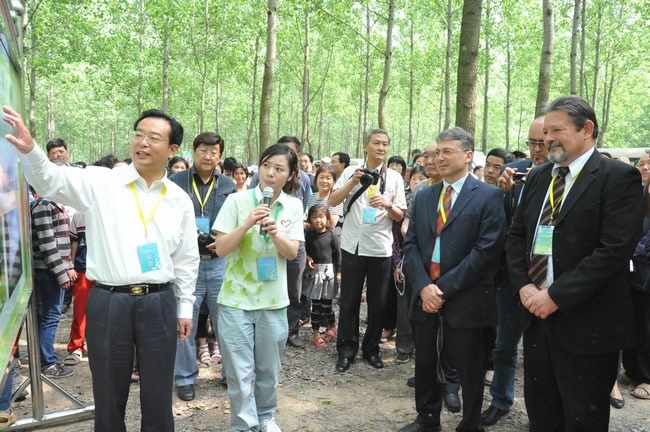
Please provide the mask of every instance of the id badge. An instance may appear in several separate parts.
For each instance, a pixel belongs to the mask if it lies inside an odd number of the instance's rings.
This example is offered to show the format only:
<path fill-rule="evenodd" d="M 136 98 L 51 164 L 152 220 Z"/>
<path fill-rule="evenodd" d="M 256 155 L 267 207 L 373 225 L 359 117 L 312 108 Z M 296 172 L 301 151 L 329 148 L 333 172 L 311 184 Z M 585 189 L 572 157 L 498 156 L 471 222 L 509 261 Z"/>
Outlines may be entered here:
<path fill-rule="evenodd" d="M 376 221 L 377 213 L 377 209 L 372 207 L 363 208 L 362 219 L 363 224 L 374 224 Z"/>
<path fill-rule="evenodd" d="M 273 281 L 277 280 L 277 263 L 275 257 L 259 257 L 257 260 L 257 266 L 258 280 L 264 282 L 269 281 Z"/>
<path fill-rule="evenodd" d="M 431 260 L 431 262 L 436 263 L 440 263 L 440 243 L 441 243 L 439 238 L 437 238 L 435 242 L 434 248 Z"/>
<path fill-rule="evenodd" d="M 200 232 L 205 233 L 210 233 L 209 218 L 205 217 L 196 217 L 196 222 L 197 228 Z"/>
<path fill-rule="evenodd" d="M 544 255 L 548 256 L 552 255 L 552 250 L 553 236 L 554 226 L 550 225 L 539 225 L 538 228 L 535 241 L 533 248 L 533 254 L 538 255 Z"/>
<path fill-rule="evenodd" d="M 143 273 L 161 269 L 161 263 L 157 245 L 156 243 L 146 243 L 137 247 L 137 252 L 141 269 Z"/>

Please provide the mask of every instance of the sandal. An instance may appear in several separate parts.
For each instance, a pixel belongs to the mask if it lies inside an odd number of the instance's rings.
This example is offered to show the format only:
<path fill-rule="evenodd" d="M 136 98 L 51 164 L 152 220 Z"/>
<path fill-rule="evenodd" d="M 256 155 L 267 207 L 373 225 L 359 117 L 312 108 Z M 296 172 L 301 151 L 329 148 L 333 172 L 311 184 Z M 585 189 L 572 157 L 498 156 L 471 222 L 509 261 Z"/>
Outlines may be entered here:
<path fill-rule="evenodd" d="M 631 393 L 632 396 L 638 399 L 649 400 L 650 400 L 650 383 L 643 383 L 636 386 L 636 387 Z"/>
<path fill-rule="evenodd" d="M 199 347 L 199 362 L 206 365 L 211 363 L 212 362 L 212 358 L 210 354 L 208 345 L 207 343 L 205 344 L 201 344 Z"/>
<path fill-rule="evenodd" d="M 315 336 L 312 340 L 312 344 L 318 348 L 324 348 L 328 345 L 325 339 L 319 335 L 317 336 Z"/>
<path fill-rule="evenodd" d="M 328 327 L 323 337 L 324 340 L 329 343 L 334 342 L 337 338 L 337 331 L 335 327 Z"/>
<path fill-rule="evenodd" d="M 211 358 L 213 363 L 218 364 L 220 364 L 222 359 L 218 343 L 216 341 L 213 346 L 213 351 L 212 356 Z"/>
<path fill-rule="evenodd" d="M 132 372 L 131 378 L 131 382 L 135 383 L 139 383 L 140 379 L 139 371 L 135 370 Z"/>
<path fill-rule="evenodd" d="M 14 408 L 9 408 L 9 410 L 0 412 L 0 429 L 7 428 L 13 424 L 17 421 L 17 417 L 13 409 Z"/>
<path fill-rule="evenodd" d="M 68 355 L 64 360 L 64 364 L 69 366 L 73 366 L 78 364 L 81 360 L 84 354 L 80 351 L 74 351 Z"/>

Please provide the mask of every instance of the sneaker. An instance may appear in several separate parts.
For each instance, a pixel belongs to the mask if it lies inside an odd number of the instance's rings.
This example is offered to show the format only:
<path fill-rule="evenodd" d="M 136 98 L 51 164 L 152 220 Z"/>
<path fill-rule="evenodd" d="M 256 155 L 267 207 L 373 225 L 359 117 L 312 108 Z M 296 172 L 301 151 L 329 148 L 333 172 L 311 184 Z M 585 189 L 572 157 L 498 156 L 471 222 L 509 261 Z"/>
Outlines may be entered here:
<path fill-rule="evenodd" d="M 298 334 L 292 334 L 291 336 L 290 334 L 287 340 L 287 345 L 288 345 L 295 348 L 302 348 L 304 347 L 304 343 L 300 338 Z"/>
<path fill-rule="evenodd" d="M 494 371 L 492 370 L 488 370 L 485 372 L 484 379 L 484 384 L 488 386 L 491 385 L 494 375 Z"/>
<path fill-rule="evenodd" d="M 277 424 L 275 418 L 271 418 L 260 421 L 260 431 L 263 432 L 281 432 L 281 430 Z"/>
<path fill-rule="evenodd" d="M 395 358 L 395 363 L 399 364 L 403 364 L 409 362 L 410 358 L 410 354 L 401 352 L 398 352 Z"/>
<path fill-rule="evenodd" d="M 41 372 L 45 376 L 51 379 L 59 379 L 66 378 L 74 374 L 74 370 L 56 363 L 49 366 L 42 368 Z"/>

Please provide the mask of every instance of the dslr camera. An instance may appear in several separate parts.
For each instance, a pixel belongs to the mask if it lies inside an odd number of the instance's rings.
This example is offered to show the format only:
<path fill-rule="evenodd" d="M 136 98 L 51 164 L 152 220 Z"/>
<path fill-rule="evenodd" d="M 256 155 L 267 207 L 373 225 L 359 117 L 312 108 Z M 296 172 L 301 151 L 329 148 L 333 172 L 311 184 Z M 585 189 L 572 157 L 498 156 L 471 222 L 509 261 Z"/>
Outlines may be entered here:
<path fill-rule="evenodd" d="M 371 185 L 375 185 L 379 182 L 380 174 L 374 170 L 370 170 L 366 168 L 362 168 L 361 170 L 363 174 L 360 179 L 360 183 L 363 187 L 367 188 Z"/>
<path fill-rule="evenodd" d="M 214 253 L 207 248 L 207 244 L 208 245 L 214 242 L 211 236 L 217 236 L 217 230 L 211 230 L 210 233 L 205 233 L 198 230 L 198 239 L 197 237 L 199 252 L 200 255 L 214 255 Z"/>

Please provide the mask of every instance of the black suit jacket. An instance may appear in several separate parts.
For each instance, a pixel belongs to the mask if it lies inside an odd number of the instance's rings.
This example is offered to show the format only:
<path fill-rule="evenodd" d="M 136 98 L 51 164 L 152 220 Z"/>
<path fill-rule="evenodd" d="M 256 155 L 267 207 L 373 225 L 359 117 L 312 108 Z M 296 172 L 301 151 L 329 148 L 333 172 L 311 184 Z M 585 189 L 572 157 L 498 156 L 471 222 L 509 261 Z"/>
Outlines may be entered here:
<path fill-rule="evenodd" d="M 506 229 L 501 191 L 496 187 L 480 182 L 470 175 L 466 180 L 452 208 L 450 216 L 441 233 L 441 275 L 437 284 L 444 294 L 446 301 L 441 310 L 442 315 L 452 328 L 477 328 L 495 325 L 496 319 L 496 299 L 494 278 L 505 239 Z M 438 205 L 443 186 L 442 181 L 418 192 L 413 203 L 413 211 L 405 241 L 403 271 L 413 290 L 410 314 L 412 320 L 423 321 L 434 315 L 423 311 L 419 294 L 422 288 L 432 283 L 429 272 L 433 249 Z"/>
<path fill-rule="evenodd" d="M 638 170 L 622 162 L 602 157 L 596 150 L 588 160 L 566 196 L 556 222 L 553 237 L 553 267 L 554 281 L 549 288 L 549 295 L 560 309 L 547 318 L 562 346 L 566 351 L 578 354 L 593 354 L 617 351 L 633 345 L 632 306 L 628 281 L 629 262 L 640 235 L 643 219 L 643 200 Z M 533 170 L 527 179 L 523 200 L 518 207 L 508 236 L 506 248 L 510 278 L 516 291 L 532 282 L 528 274 L 532 245 L 539 217 L 551 180 L 553 164 L 549 163 Z M 524 309 L 524 331 L 528 328 L 533 316 Z"/>

